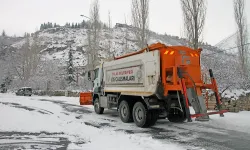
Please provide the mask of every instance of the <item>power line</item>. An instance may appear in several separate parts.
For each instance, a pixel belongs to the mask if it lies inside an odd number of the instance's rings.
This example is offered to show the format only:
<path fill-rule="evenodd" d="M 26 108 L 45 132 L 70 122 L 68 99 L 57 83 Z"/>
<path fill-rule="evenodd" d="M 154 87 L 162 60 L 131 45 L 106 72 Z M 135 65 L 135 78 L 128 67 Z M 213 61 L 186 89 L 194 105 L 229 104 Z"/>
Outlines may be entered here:
<path fill-rule="evenodd" d="M 222 50 L 218 52 L 210 53 L 212 54 L 202 55 L 206 57 L 212 55 L 223 52 L 236 48 L 241 47 L 241 46 L 235 46 L 237 47 L 233 47 L 226 49 Z M 247 44 L 243 44 L 242 46 L 249 45 L 250 45 L 250 43 L 245 43 Z"/>

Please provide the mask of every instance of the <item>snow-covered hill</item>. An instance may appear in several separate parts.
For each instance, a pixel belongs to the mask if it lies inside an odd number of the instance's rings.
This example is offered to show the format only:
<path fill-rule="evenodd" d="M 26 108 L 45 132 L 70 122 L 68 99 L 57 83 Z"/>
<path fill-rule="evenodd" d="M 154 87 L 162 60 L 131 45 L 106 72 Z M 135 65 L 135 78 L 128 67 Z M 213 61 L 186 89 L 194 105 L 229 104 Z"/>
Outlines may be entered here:
<path fill-rule="evenodd" d="M 41 45 L 46 47 L 40 52 L 43 56 L 44 59 L 53 60 L 61 60 L 61 65 L 65 65 L 65 63 L 68 58 L 68 54 L 69 48 L 68 41 L 73 41 L 71 46 L 73 50 L 74 61 L 74 65 L 85 66 L 87 62 L 86 57 L 86 49 L 88 45 L 87 42 L 87 29 L 75 29 L 62 27 L 53 28 L 36 32 L 38 33 L 39 41 Z M 100 40 L 100 48 L 101 46 L 100 56 L 105 57 L 104 49 L 106 48 L 108 41 L 108 37 L 111 41 L 111 52 L 114 52 L 115 56 L 119 56 L 126 53 L 133 51 L 139 50 L 135 43 L 135 37 L 132 28 L 126 27 L 116 27 L 112 29 L 111 34 L 108 30 L 104 29 L 102 30 Z M 151 38 L 148 44 L 151 44 L 156 42 L 160 42 L 164 43 L 168 45 L 185 45 L 186 43 L 184 39 L 179 39 L 175 37 L 161 35 L 151 32 Z M 24 39 L 14 44 L 13 43 L 13 47 L 19 48 L 25 43 L 25 39 Z"/>
<path fill-rule="evenodd" d="M 75 65 L 85 66 L 87 62 L 86 58 L 87 36 L 87 29 L 76 29 L 61 27 L 52 28 L 37 32 L 39 39 L 40 44 L 45 47 L 40 53 L 42 54 L 43 58 L 50 60 L 61 60 L 61 65 L 65 65 L 65 63 L 68 58 L 68 54 L 69 48 L 68 41 L 73 41 L 71 46 L 74 51 L 73 53 Z M 108 37 L 111 41 L 111 51 L 114 52 L 115 56 L 119 56 L 129 52 L 136 51 L 140 49 L 136 46 L 135 40 L 136 41 L 132 28 L 127 26 L 128 27 L 114 27 L 111 32 L 111 35 L 108 30 L 104 29 L 102 30 L 100 40 L 100 48 L 101 46 L 100 56 L 105 57 L 104 49 L 106 48 L 108 41 Z M 153 43 L 159 42 L 163 43 L 167 45 L 187 45 L 187 40 L 183 39 L 176 36 L 165 35 L 161 35 L 151 32 L 150 35 L 151 36 L 148 43 L 149 45 Z M 204 50 L 203 54 L 212 53 L 219 51 L 219 49 L 209 45 L 203 45 Z M 25 43 L 25 39 L 24 39 L 12 45 L 14 47 L 19 48 Z M 32 36 L 30 40 L 32 42 Z"/>
<path fill-rule="evenodd" d="M 69 41 L 72 42 L 71 46 L 73 50 L 73 62 L 75 67 L 82 68 L 87 64 L 87 57 L 86 52 L 87 46 L 87 29 L 79 28 L 81 29 L 75 29 L 63 27 L 59 27 L 55 28 L 52 28 L 36 32 L 38 36 L 38 41 L 42 48 L 40 52 L 43 62 L 56 62 L 52 65 L 56 65 L 61 67 L 65 67 L 67 63 L 68 58 L 69 46 Z M 220 89 L 223 89 L 231 84 L 233 88 L 238 88 L 242 83 L 237 70 L 238 64 L 234 54 L 229 54 L 225 52 L 221 52 L 221 49 L 210 45 L 202 45 L 201 48 L 203 48 L 201 60 L 202 64 L 203 71 L 208 71 L 210 68 L 214 70 L 214 73 L 219 84 Z M 140 50 L 136 45 L 136 39 L 133 33 L 133 28 L 130 26 L 123 25 L 125 26 L 116 26 L 112 28 L 111 32 L 106 29 L 101 29 L 100 43 L 99 47 L 102 49 L 99 52 L 99 56 L 104 58 L 108 55 L 106 50 L 108 43 L 109 38 L 111 42 L 111 51 L 116 55 L 114 56 L 119 56 L 130 52 Z M 167 45 L 188 45 L 186 40 L 182 38 L 176 36 L 164 35 L 160 35 L 150 31 L 149 45 L 153 43 L 159 42 L 163 43 Z M 60 75 L 65 75 L 65 69 L 57 69 L 58 73 L 54 73 L 50 72 L 45 74 L 57 74 L 56 80 L 52 81 L 52 85 L 56 85 L 61 84 L 61 81 L 56 81 L 64 78 Z M 22 39 L 17 42 L 13 43 L 11 47 L 17 49 L 21 48 L 25 43 L 25 39 Z M 41 85 L 36 77 L 31 83 L 37 82 L 37 84 Z M 29 41 L 32 42 L 34 34 L 31 36 Z M 50 76 L 51 80 L 55 79 Z M 39 70 L 47 70 L 43 68 Z M 50 68 L 51 71 L 56 70 Z M 45 81 L 43 77 L 41 81 Z M 54 87 L 58 88 L 59 86 Z M 41 74 L 39 78 L 41 78 Z"/>

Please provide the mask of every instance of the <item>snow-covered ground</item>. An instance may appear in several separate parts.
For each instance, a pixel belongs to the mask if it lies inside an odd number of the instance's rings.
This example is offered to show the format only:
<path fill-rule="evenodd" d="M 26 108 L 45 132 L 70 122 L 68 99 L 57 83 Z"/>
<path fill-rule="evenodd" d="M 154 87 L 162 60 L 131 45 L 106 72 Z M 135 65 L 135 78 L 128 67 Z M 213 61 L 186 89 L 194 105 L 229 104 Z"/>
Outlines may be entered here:
<path fill-rule="evenodd" d="M 45 139 L 51 142 L 54 141 L 53 137 L 57 137 L 66 136 L 69 141 L 68 149 L 88 149 L 92 150 L 97 149 L 105 149 L 109 150 L 114 149 L 163 149 L 167 147 L 170 149 L 184 149 L 176 144 L 163 144 L 157 140 L 153 140 L 152 137 L 144 135 L 134 135 L 128 134 L 123 131 L 115 131 L 115 128 L 109 127 L 101 128 L 101 126 L 108 126 L 109 121 L 92 113 L 92 107 L 86 108 L 79 106 L 77 98 L 54 97 L 20 97 L 11 94 L 7 95 L 0 95 L 0 134 L 3 132 L 25 133 L 29 132 L 34 133 L 40 133 L 42 134 L 37 134 L 38 138 L 50 133 L 52 134 L 52 138 L 48 137 Z M 21 147 L 27 142 L 25 138 L 23 139 L 0 139 L 0 148 L 3 144 L 7 145 L 10 143 L 19 147 Z M 96 120 L 104 124 L 95 125 Z M 29 149 L 33 147 L 25 147 Z M 34 139 L 32 139 L 38 141 L 40 140 Z"/>
<path fill-rule="evenodd" d="M 157 150 L 162 149 L 171 150 L 194 149 L 192 150 L 203 149 L 246 149 L 250 142 L 250 122 L 249 120 L 250 112 L 230 113 L 226 113 L 223 119 L 217 115 L 210 116 L 211 120 L 208 122 L 200 122 L 194 121 L 190 123 L 175 124 L 170 122 L 166 119 L 157 121 L 156 125 L 150 128 L 143 129 L 136 127 L 134 123 L 130 123 L 126 124 L 121 122 L 116 112 L 105 110 L 104 115 L 98 115 L 94 113 L 93 106 L 79 106 L 79 98 L 59 97 L 50 97 L 46 96 L 42 97 L 34 96 L 28 97 L 18 96 L 10 93 L 8 94 L 0 94 L 0 149 L 36 149 L 40 148 L 45 149 L 87 149 L 91 150 L 100 149 L 104 150 L 133 149 L 138 150 L 142 149 Z"/>

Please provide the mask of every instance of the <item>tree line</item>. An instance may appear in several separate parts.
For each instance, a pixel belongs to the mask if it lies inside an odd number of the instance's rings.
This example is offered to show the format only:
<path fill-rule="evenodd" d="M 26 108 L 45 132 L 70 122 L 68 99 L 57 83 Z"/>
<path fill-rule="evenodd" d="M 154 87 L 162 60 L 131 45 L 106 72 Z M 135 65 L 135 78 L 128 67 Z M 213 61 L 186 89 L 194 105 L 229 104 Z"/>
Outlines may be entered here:
<path fill-rule="evenodd" d="M 91 21 L 86 21 L 84 20 L 80 23 L 72 23 L 66 22 L 65 25 L 62 26 L 56 23 L 49 22 L 45 23 L 42 23 L 40 26 L 40 30 L 50 29 L 51 28 L 61 27 L 74 28 L 72 29 L 77 28 L 83 28 L 87 29 L 91 27 L 90 22 Z M 100 22 L 101 26 L 105 29 L 107 29 L 108 25 L 106 23 Z"/>

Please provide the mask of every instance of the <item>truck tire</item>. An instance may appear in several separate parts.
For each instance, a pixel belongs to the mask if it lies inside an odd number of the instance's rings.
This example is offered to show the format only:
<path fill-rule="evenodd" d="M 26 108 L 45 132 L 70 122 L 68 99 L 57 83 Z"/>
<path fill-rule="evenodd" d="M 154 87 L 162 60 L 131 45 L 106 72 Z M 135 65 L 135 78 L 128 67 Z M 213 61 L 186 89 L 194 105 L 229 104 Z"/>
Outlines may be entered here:
<path fill-rule="evenodd" d="M 131 122 L 133 121 L 132 110 L 132 106 L 128 104 L 130 103 L 126 102 L 128 101 L 122 100 L 120 104 L 119 105 L 119 115 L 122 121 L 122 122 L 127 123 Z"/>
<path fill-rule="evenodd" d="M 136 102 L 133 108 L 133 119 L 135 123 L 138 127 L 143 127 L 141 128 L 149 127 L 151 122 L 152 122 L 152 113 L 149 112 L 151 111 L 148 111 L 142 102 Z"/>
<path fill-rule="evenodd" d="M 99 114 L 103 114 L 104 110 L 104 108 L 102 107 L 100 107 L 99 100 L 99 98 L 95 98 L 94 103 L 94 108 L 96 113 Z"/>

